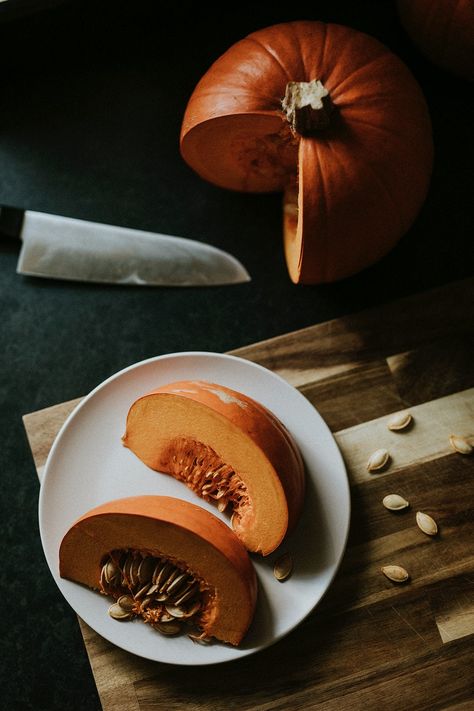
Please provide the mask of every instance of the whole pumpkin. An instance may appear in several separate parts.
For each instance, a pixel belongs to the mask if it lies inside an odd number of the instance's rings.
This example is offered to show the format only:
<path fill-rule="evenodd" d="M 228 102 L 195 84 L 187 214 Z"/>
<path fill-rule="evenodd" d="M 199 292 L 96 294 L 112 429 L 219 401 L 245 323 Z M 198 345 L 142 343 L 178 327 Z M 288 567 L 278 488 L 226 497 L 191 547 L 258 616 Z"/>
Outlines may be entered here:
<path fill-rule="evenodd" d="M 203 178 L 223 188 L 253 192 L 284 191 L 284 247 L 290 278 L 296 283 L 332 282 L 357 272 L 385 255 L 410 227 L 426 196 L 432 165 L 431 121 L 422 92 L 407 67 L 379 41 L 355 30 L 338 25 L 298 20 L 265 28 L 236 43 L 213 64 L 195 88 L 184 114 L 180 143 L 183 158 Z"/>
<path fill-rule="evenodd" d="M 469 80 L 474 80 L 474 2 L 470 0 L 398 0 L 398 9 L 401 21 L 412 40 L 429 59 L 439 66 Z"/>

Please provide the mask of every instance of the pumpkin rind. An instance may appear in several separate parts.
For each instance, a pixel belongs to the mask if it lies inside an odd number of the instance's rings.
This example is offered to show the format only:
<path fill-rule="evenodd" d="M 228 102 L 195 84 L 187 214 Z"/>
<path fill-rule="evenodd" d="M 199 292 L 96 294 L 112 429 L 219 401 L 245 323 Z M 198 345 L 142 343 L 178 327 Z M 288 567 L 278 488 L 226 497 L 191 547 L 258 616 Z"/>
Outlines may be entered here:
<path fill-rule="evenodd" d="M 303 21 L 277 25 L 255 32 L 233 46 L 214 63 L 198 84 L 190 99 L 184 116 L 181 134 L 181 155 L 202 177 L 224 188 L 248 191 L 300 191 L 293 221 L 285 221 L 285 252 L 292 281 L 310 283 L 328 282 L 346 277 L 373 263 L 389 251 L 412 224 L 426 195 L 432 166 L 432 146 L 430 118 L 422 92 L 406 66 L 377 40 L 354 30 L 337 25 Z M 317 135 L 303 138 L 293 133 L 282 109 L 282 103 L 288 82 L 310 82 L 318 78 L 328 90 L 333 109 L 329 126 Z"/>
<path fill-rule="evenodd" d="M 470 0 L 398 0 L 398 8 L 401 21 L 412 40 L 429 59 L 437 65 L 471 81 L 474 81 L 474 3 Z"/>
<path fill-rule="evenodd" d="M 216 592 L 209 607 L 203 611 L 202 630 L 208 635 L 235 645 L 241 641 L 253 618 L 257 595 L 256 574 L 246 551 L 235 535 L 222 521 L 198 506 L 172 497 L 156 496 L 138 496 L 114 500 L 97 507 L 81 516 L 68 530 L 61 543 L 59 555 L 60 576 L 98 590 L 102 562 L 111 551 L 117 549 L 142 550 L 157 557 L 164 556 L 183 563 Z"/>
<path fill-rule="evenodd" d="M 235 532 L 248 549 L 266 555 L 278 547 L 289 529 L 295 525 L 302 508 L 305 488 L 304 466 L 298 448 L 282 423 L 267 409 L 247 396 L 220 385 L 201 381 L 182 381 L 166 385 L 138 399 L 130 408 L 123 441 L 145 464 L 160 472 L 175 474 L 176 470 L 170 459 L 173 443 L 183 438 L 207 446 L 233 469 L 246 488 L 246 501 L 237 507 L 233 525 Z M 192 480 L 189 485 L 196 490 Z"/>

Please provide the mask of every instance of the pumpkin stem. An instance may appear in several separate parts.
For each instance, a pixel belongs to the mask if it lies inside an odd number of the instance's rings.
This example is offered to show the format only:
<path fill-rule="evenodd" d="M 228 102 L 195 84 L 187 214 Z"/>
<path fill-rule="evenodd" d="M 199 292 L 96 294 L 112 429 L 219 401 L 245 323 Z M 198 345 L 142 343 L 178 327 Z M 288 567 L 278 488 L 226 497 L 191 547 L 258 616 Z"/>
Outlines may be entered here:
<path fill-rule="evenodd" d="M 286 117 L 294 132 L 304 136 L 311 135 L 328 126 L 330 122 L 330 117 L 333 107 L 328 91 L 320 80 L 315 79 L 309 82 L 288 82 L 282 104 Z"/>

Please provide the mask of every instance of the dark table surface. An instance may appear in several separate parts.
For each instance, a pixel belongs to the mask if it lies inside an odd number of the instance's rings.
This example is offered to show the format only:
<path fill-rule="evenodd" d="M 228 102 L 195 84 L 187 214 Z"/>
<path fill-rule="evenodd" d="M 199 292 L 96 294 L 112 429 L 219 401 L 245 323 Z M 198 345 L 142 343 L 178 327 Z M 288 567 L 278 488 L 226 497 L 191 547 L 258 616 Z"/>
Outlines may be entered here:
<path fill-rule="evenodd" d="M 98 709 L 100 705 L 75 617 L 56 589 L 43 558 L 37 523 L 38 484 L 21 420 L 21 415 L 86 393 L 108 376 L 130 364 L 155 355 L 184 350 L 224 351 L 468 276 L 472 273 L 472 163 L 472 87 L 429 64 L 410 43 L 399 23 L 393 2 L 317 2 L 277 11 L 271 3 L 206 6 L 200 3 L 161 4 L 159 15 L 151 2 L 110 2 L 30 3 L 0 15 L 0 203 L 190 237 L 224 248 L 239 258 L 253 275 L 250 284 L 209 288 L 131 288 L 37 280 L 16 275 L 17 248 L 11 244 L 0 244 L 1 347 L 0 351 L 1 445 L 1 532 L 3 613 L 1 617 L 1 708 L 24 709 Z M 280 21 L 304 18 L 339 22 L 367 32 L 382 40 L 408 64 L 425 91 L 434 124 L 435 168 L 428 198 L 414 226 L 387 258 L 360 274 L 336 285 L 295 287 L 287 276 L 281 245 L 281 196 L 228 193 L 201 181 L 180 158 L 177 139 L 187 98 L 205 69 L 232 43 L 253 30 Z"/>

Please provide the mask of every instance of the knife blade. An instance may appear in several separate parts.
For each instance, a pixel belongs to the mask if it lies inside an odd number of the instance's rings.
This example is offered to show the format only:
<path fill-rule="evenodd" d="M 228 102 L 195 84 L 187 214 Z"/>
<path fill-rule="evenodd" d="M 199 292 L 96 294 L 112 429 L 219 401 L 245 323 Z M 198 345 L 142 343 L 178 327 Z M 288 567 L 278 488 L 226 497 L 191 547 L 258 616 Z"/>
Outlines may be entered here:
<path fill-rule="evenodd" d="M 243 265 L 229 253 L 207 244 L 186 238 L 144 231 L 10 207 L 2 206 L 0 210 L 0 233 L 10 238 L 19 238 L 22 242 L 17 268 L 17 273 L 39 277 L 127 285 L 176 286 L 202 286 L 235 284 L 249 281 L 250 277 Z"/>

